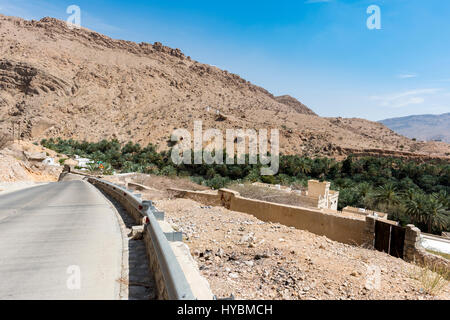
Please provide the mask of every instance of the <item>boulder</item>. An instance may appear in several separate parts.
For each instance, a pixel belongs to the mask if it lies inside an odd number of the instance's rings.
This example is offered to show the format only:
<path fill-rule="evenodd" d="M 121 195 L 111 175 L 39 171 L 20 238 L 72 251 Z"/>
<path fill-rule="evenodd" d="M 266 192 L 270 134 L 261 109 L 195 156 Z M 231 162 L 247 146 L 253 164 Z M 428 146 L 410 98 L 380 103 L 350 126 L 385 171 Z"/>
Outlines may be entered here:
<path fill-rule="evenodd" d="M 31 152 L 23 151 L 26 158 L 30 161 L 44 161 L 47 157 L 46 153 L 42 152 Z"/>

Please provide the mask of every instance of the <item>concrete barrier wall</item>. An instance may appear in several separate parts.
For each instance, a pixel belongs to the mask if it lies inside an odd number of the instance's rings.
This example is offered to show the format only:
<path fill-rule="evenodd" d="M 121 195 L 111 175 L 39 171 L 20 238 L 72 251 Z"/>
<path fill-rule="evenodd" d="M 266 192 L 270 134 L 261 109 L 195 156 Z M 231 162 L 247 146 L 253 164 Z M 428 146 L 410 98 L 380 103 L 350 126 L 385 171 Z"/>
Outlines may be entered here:
<path fill-rule="evenodd" d="M 168 300 L 168 295 L 165 284 L 163 275 L 154 249 L 153 244 L 149 236 L 148 225 L 144 230 L 143 236 L 146 247 L 147 257 L 149 260 L 150 269 L 154 278 L 156 285 L 157 295 L 156 293 L 157 299 L 164 300 Z M 131 215 L 137 225 L 141 225 L 143 221 L 144 216 L 133 206 L 129 202 L 124 195 L 120 195 L 112 190 L 108 187 L 102 184 L 94 184 L 99 188 L 117 201 L 122 205 L 129 215 Z"/>
<path fill-rule="evenodd" d="M 150 236 L 149 223 L 144 228 L 143 236 L 150 267 L 151 273 L 155 280 L 157 293 L 157 299 L 164 300 L 170 300 L 163 268 L 161 265 L 160 258 L 155 247 L 154 239 Z M 98 183 L 94 180 L 90 178 L 90 182 L 120 203 L 124 208 L 134 219 L 137 225 L 142 225 L 144 217 L 140 210 L 133 205 L 129 195 L 125 192 L 121 191 L 121 189 L 117 187 L 111 187 L 102 183 Z"/>

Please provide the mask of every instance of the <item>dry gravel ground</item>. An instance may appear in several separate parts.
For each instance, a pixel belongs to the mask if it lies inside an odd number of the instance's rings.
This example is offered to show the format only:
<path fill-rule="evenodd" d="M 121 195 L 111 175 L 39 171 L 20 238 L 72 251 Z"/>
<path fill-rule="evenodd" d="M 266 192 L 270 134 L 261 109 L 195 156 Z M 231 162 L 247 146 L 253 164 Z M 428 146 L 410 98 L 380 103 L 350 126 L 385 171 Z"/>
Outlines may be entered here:
<path fill-rule="evenodd" d="M 209 281 L 213 292 L 220 298 L 228 297 L 233 294 L 236 299 L 450 299 L 450 290 L 447 282 L 442 290 L 434 296 L 425 293 L 420 282 L 414 278 L 418 271 L 412 264 L 377 251 L 352 246 L 332 241 L 325 237 L 277 224 L 263 222 L 250 215 L 228 210 L 222 207 L 209 207 L 188 199 L 155 200 L 156 207 L 166 212 L 166 219 L 173 224 L 174 228 L 186 233 L 186 241 L 202 273 Z M 371 265 L 380 269 L 380 285 L 378 289 L 372 289 L 370 284 L 377 284 L 372 279 L 370 271 Z"/>

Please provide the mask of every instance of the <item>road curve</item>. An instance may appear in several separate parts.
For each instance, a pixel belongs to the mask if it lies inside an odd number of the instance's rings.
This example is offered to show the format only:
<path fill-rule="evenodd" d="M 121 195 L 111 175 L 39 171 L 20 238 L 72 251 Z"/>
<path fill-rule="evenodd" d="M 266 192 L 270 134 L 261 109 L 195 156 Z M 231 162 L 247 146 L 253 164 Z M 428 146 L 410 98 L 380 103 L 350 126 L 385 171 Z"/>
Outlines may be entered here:
<path fill-rule="evenodd" d="M 39 186 L 0 196 L 0 299 L 118 299 L 120 286 L 118 280 L 121 274 L 122 241 L 120 229 L 114 209 L 96 188 L 84 181 L 66 181 Z"/>

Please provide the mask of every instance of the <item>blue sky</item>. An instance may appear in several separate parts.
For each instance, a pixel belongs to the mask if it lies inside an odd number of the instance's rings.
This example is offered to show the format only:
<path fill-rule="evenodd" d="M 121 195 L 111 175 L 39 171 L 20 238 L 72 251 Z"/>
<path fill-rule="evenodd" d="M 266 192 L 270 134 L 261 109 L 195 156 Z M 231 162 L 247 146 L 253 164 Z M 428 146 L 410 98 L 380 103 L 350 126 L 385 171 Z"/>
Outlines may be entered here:
<path fill-rule="evenodd" d="M 236 1 L 232 0 L 222 1 L 166 1 L 94 1 L 76 0 L 66 1 L 16 0 L 12 1 L 0 0 L 0 13 L 38 20 L 46 15 L 67 20 L 66 8 L 73 3 L 81 8 L 81 25 L 112 37 L 140 42 L 152 42 L 159 41 L 168 46 L 179 48 L 193 59 L 225 69 L 265 88 L 276 95 L 289 94 L 297 98 L 322 116 L 362 117 L 372 120 L 415 114 L 450 112 L 450 0 L 354 0 Z M 369 5 L 379 5 L 381 12 L 381 29 L 369 30 L 365 23 L 370 14 L 366 12 Z"/>

